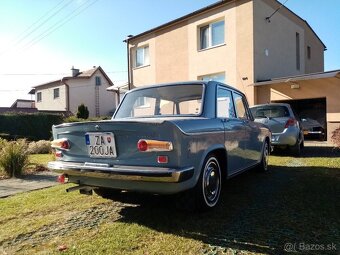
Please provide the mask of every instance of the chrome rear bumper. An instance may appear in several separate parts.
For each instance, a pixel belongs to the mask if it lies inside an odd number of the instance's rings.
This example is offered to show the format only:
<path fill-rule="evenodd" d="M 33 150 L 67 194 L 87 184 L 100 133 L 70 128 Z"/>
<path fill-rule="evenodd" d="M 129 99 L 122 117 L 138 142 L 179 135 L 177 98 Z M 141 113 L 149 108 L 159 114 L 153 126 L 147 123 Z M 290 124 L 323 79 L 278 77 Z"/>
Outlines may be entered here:
<path fill-rule="evenodd" d="M 72 176 L 84 176 L 89 177 L 110 179 L 119 180 L 137 181 L 154 182 L 163 182 L 176 183 L 183 182 L 189 179 L 193 176 L 194 172 L 194 168 L 192 167 L 175 169 L 171 168 L 151 167 L 134 166 L 118 165 L 110 166 L 107 164 L 85 163 L 56 161 L 48 162 L 48 168 L 54 171 L 54 172 L 66 174 Z"/>

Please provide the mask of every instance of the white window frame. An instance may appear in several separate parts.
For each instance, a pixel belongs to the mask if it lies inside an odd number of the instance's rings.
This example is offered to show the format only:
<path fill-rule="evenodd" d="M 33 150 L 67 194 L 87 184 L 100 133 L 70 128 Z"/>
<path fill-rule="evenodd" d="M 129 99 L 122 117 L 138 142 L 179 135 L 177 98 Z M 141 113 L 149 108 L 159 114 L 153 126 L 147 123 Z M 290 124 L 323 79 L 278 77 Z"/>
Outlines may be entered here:
<path fill-rule="evenodd" d="M 37 92 L 37 102 L 41 102 L 42 100 L 42 92 Z"/>
<path fill-rule="evenodd" d="M 211 48 L 217 47 L 225 44 L 225 20 L 218 20 L 208 24 L 200 26 L 199 29 L 198 34 L 199 32 L 199 50 L 205 50 Z M 213 45 L 213 26 L 218 23 L 222 23 L 223 21 L 223 42 L 216 44 Z M 203 28 L 207 28 L 208 38 L 208 45 L 205 47 L 203 47 L 202 38 L 202 29 L 205 29 Z"/>
<path fill-rule="evenodd" d="M 95 76 L 95 84 L 96 86 L 100 86 L 102 84 L 101 79 L 101 77 L 99 76 Z"/>
<path fill-rule="evenodd" d="M 134 65 L 135 68 L 143 67 L 144 66 L 148 66 L 150 64 L 150 60 L 149 45 L 143 45 L 145 46 L 137 47 L 137 48 L 135 52 Z M 142 63 L 139 64 L 137 60 L 139 51 L 142 51 Z"/>
<path fill-rule="evenodd" d="M 53 99 L 56 99 L 60 97 L 60 89 L 58 88 L 54 88 L 53 91 Z M 57 93 L 55 92 L 58 91 Z"/>

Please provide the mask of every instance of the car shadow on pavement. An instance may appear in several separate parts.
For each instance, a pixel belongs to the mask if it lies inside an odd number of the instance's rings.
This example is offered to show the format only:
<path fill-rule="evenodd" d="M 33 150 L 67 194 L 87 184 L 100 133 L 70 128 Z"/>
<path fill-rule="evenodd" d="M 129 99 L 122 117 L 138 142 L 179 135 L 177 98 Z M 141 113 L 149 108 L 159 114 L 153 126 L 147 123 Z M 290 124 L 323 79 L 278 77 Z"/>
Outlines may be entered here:
<path fill-rule="evenodd" d="M 174 196 L 155 196 L 143 194 L 127 193 L 120 197 L 121 201 L 140 204 L 139 206 L 123 208 L 120 213 L 122 217 L 120 221 L 139 224 L 163 232 L 198 240 L 203 243 L 202 254 L 225 254 L 228 250 L 255 252 L 271 254 L 282 254 L 287 248 L 293 251 L 292 247 L 298 252 L 307 253 L 311 252 L 306 245 L 328 245 L 337 244 L 339 250 L 340 236 L 340 224 L 338 215 L 339 209 L 339 199 L 340 189 L 339 185 L 340 169 L 318 167 L 314 168 L 308 167 L 288 167 L 272 166 L 268 173 L 257 173 L 253 171 L 245 173 L 226 182 L 222 191 L 221 202 L 219 206 L 213 210 L 205 213 L 192 212 L 180 212 L 174 206 Z M 322 251 L 323 254 L 336 254 L 336 250 Z"/>

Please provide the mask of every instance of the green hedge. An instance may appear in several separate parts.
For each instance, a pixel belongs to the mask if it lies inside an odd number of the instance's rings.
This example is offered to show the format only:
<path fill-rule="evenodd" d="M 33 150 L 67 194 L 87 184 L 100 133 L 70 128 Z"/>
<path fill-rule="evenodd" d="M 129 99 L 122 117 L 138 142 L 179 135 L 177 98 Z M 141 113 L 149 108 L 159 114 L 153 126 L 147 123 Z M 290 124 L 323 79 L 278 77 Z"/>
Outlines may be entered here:
<path fill-rule="evenodd" d="M 12 139 L 25 138 L 36 141 L 39 140 L 48 140 L 52 137 L 51 130 L 53 125 L 59 124 L 63 122 L 63 116 L 58 114 L 40 113 L 29 114 L 25 113 L 9 113 L 0 115 L 0 136 L 7 139 Z"/>

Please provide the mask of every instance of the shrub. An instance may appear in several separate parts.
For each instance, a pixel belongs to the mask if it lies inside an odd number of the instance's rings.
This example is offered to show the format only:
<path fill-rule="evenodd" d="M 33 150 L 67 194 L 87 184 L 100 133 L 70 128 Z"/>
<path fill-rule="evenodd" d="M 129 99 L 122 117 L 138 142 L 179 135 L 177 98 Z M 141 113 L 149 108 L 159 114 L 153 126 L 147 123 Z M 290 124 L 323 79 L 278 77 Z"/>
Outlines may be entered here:
<path fill-rule="evenodd" d="M 47 140 L 51 138 L 51 133 L 52 125 L 56 125 L 62 123 L 64 116 L 60 114 L 40 113 L 29 114 L 25 113 L 8 113 L 6 114 L 0 114 L 0 130 L 1 136 L 7 139 L 11 139 L 15 140 L 19 138 L 28 138 L 26 139 L 37 141 L 42 139 Z"/>
<path fill-rule="evenodd" d="M 335 145 L 336 147 L 340 148 L 340 127 L 338 128 L 332 132 L 332 138 L 331 136 L 332 141 Z"/>
<path fill-rule="evenodd" d="M 87 107 L 83 104 L 82 104 L 78 106 L 78 110 L 76 116 L 78 117 L 76 118 L 87 119 L 89 116 L 89 112 Z"/>
<path fill-rule="evenodd" d="M 34 142 L 30 142 L 28 146 L 27 153 L 30 154 L 47 154 L 51 153 L 51 146 L 50 141 L 44 140 L 39 140 L 41 141 Z"/>
<path fill-rule="evenodd" d="M 8 142 L 4 142 L 3 145 L 4 145 L 0 150 L 0 165 L 8 176 L 11 177 L 16 176 L 14 177 L 20 176 L 26 166 L 27 166 L 28 162 L 27 145 L 26 141 L 23 139 L 21 140 Z"/>
<path fill-rule="evenodd" d="M 112 117 L 108 116 L 93 117 L 86 119 L 78 118 L 75 116 L 71 116 L 66 118 L 65 117 L 64 122 L 68 123 L 77 122 L 84 122 L 93 121 L 106 120 L 110 120 L 111 118 Z"/>

